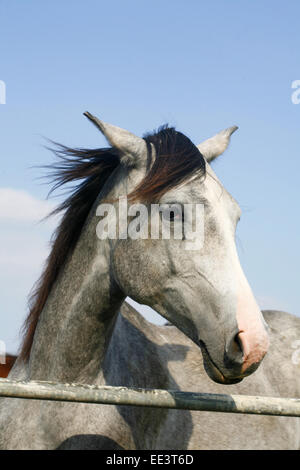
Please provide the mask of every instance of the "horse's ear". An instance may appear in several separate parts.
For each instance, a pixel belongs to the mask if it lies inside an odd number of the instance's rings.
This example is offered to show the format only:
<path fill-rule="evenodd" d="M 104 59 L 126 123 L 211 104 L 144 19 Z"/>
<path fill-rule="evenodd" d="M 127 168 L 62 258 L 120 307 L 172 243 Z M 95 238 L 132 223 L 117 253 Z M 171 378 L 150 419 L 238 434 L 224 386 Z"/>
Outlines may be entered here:
<path fill-rule="evenodd" d="M 106 138 L 112 147 L 114 147 L 120 151 L 120 161 L 125 164 L 132 167 L 140 167 L 146 165 L 147 157 L 147 146 L 145 140 L 135 135 L 128 131 L 113 125 L 103 122 L 88 112 L 83 113 L 102 133 Z"/>
<path fill-rule="evenodd" d="M 213 160 L 225 151 L 229 144 L 231 135 L 239 128 L 236 126 L 232 126 L 220 132 L 214 136 L 206 140 L 197 146 L 201 153 L 205 158 L 209 162 L 214 161 Z"/>

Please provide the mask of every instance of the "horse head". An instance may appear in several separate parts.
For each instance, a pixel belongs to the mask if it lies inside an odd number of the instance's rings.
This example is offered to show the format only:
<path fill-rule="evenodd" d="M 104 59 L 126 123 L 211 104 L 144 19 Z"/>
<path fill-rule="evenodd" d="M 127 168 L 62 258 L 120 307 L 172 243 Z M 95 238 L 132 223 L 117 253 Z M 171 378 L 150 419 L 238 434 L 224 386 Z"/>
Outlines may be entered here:
<path fill-rule="evenodd" d="M 265 322 L 241 267 L 235 245 L 235 230 L 241 214 L 238 204 L 225 189 L 209 164 L 225 150 L 236 127 L 226 129 L 197 147 L 187 137 L 171 128 L 165 128 L 143 139 L 127 131 L 101 121 L 89 113 L 85 113 L 118 152 L 120 162 L 105 198 L 116 210 L 120 209 L 121 201 L 126 199 L 127 208 L 126 223 L 130 221 L 142 236 L 124 236 L 120 224 L 109 241 L 110 250 L 110 274 L 122 295 L 130 297 L 140 303 L 150 306 L 183 332 L 201 348 L 205 367 L 208 374 L 214 381 L 225 384 L 236 383 L 256 370 L 267 351 L 269 343 Z M 162 237 L 164 223 L 168 225 L 172 233 L 170 237 Z M 149 212 L 154 204 L 159 217 L 150 217 Z M 113 213 L 108 213 L 106 223 L 112 222 Z M 186 234 L 195 233 L 193 244 Z M 193 232 L 197 223 L 202 229 Z M 201 211 L 184 209 L 201 207 Z"/>

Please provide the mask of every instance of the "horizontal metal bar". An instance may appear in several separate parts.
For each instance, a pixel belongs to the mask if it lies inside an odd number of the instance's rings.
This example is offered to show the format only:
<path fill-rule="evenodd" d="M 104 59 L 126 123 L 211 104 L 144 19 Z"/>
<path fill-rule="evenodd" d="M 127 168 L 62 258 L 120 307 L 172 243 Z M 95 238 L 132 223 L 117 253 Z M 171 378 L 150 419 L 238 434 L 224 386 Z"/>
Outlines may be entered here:
<path fill-rule="evenodd" d="M 185 392 L 168 390 L 152 389 L 139 389 L 123 387 L 102 386 L 35 381 L 25 382 L 0 379 L 0 397 L 73 402 L 101 404 L 138 406 L 181 409 L 219 412 L 300 417 L 300 399 L 253 396 L 218 394 Z"/>

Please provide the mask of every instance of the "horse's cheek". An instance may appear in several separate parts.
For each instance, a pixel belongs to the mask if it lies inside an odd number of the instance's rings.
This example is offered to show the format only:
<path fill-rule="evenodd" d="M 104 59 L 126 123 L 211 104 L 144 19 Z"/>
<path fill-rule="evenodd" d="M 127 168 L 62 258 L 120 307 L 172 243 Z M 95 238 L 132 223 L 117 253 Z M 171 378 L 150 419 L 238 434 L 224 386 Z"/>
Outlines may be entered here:
<path fill-rule="evenodd" d="M 148 244 L 148 240 L 118 240 L 115 246 L 113 254 L 112 265 L 113 275 L 119 286 L 125 294 L 133 298 L 137 301 L 144 302 L 148 302 L 157 297 L 157 291 L 160 291 L 162 284 L 164 284 L 169 275 L 168 266 L 162 262 L 163 258 L 156 250 L 149 249 Z"/>

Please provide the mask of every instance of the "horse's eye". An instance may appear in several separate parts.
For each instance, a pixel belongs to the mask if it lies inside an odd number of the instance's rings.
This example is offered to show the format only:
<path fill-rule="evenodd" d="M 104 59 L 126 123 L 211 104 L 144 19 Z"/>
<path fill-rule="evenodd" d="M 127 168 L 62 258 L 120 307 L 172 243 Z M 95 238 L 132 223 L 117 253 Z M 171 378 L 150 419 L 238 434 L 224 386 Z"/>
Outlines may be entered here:
<path fill-rule="evenodd" d="M 179 221 L 183 221 L 183 212 L 180 208 L 172 207 L 171 208 L 167 208 L 162 211 L 162 216 L 164 220 L 171 222 Z"/>

